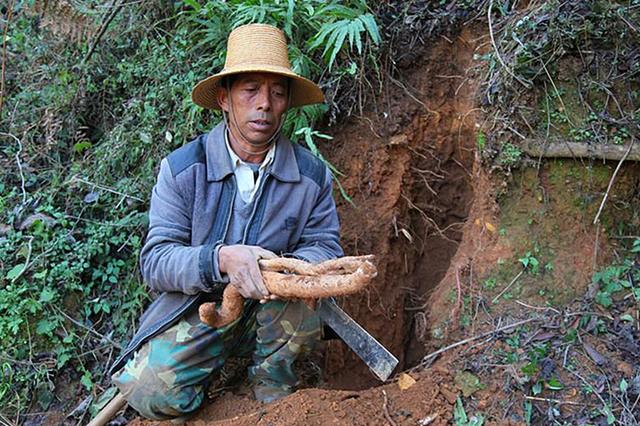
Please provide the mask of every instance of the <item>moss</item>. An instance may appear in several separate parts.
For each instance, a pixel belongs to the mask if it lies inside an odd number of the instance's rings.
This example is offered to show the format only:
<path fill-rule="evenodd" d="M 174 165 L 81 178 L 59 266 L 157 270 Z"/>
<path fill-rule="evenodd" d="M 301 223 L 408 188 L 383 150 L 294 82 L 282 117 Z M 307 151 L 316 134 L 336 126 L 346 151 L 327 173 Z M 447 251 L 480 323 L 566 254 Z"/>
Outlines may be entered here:
<path fill-rule="evenodd" d="M 612 167 L 608 164 L 598 164 L 585 167 L 582 162 L 567 160 L 556 160 L 543 163 L 541 169 L 529 168 L 516 171 L 504 197 L 500 201 L 501 212 L 500 225 L 501 229 L 500 244 L 511 247 L 513 255 L 492 267 L 484 278 L 496 279 L 497 284 L 491 294 L 497 294 L 523 269 L 519 259 L 528 253 L 539 262 L 538 274 L 527 273 L 521 276 L 509 291 L 511 296 L 541 303 L 563 303 L 582 293 L 588 283 L 586 265 L 590 266 L 591 252 L 594 244 L 591 240 L 595 234 L 595 229 L 589 230 L 612 174 Z M 609 229 L 611 223 L 616 223 L 611 216 L 620 217 L 620 210 L 608 208 L 602 216 L 603 223 Z M 626 192 L 627 183 L 621 183 L 621 193 Z M 545 270 L 545 264 L 551 264 L 550 270 Z"/>

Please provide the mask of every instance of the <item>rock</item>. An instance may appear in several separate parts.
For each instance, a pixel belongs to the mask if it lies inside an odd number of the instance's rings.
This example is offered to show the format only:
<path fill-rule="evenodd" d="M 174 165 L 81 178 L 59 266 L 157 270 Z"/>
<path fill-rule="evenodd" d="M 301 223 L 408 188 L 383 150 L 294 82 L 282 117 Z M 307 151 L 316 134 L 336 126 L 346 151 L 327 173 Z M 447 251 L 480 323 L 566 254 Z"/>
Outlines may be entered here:
<path fill-rule="evenodd" d="M 17 230 L 25 230 L 30 228 L 35 222 L 40 221 L 46 227 L 51 227 L 56 224 L 56 220 L 49 216 L 42 213 L 36 213 L 29 216 L 16 225 Z"/>
<path fill-rule="evenodd" d="M 12 227 L 8 225 L 4 224 L 0 224 L 0 236 L 4 236 L 8 234 L 12 229 Z"/>
<path fill-rule="evenodd" d="M 403 134 L 399 134 L 391 137 L 389 144 L 392 145 L 406 145 L 408 141 L 407 135 Z"/>
<path fill-rule="evenodd" d="M 467 371 L 460 371 L 455 375 L 454 381 L 456 385 L 462 392 L 465 397 L 469 397 L 470 396 L 477 391 L 485 388 L 485 385 L 481 383 L 478 377 L 471 373 Z"/>
<path fill-rule="evenodd" d="M 443 387 L 442 386 L 439 390 L 440 394 L 444 395 L 443 396 L 449 404 L 454 405 L 456 402 L 457 398 L 457 394 Z"/>
<path fill-rule="evenodd" d="M 625 377 L 632 377 L 634 372 L 634 370 L 632 366 L 628 363 L 624 361 L 620 361 L 617 365 L 617 370 L 621 372 Z"/>

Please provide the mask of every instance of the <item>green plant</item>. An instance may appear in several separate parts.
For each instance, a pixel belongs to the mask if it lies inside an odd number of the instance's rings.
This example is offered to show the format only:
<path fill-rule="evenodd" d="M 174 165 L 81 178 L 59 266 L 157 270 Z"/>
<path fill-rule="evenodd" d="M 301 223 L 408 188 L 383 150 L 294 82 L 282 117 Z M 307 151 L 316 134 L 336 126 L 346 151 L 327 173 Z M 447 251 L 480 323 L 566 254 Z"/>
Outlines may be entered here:
<path fill-rule="evenodd" d="M 378 28 L 374 18 L 370 13 L 364 13 L 365 7 L 365 3 L 360 3 L 361 8 L 355 9 L 336 4 L 330 4 L 321 9 L 321 13 L 333 15 L 335 20 L 323 23 L 319 31 L 310 41 L 310 49 L 313 50 L 318 48 L 324 46 L 322 55 L 331 70 L 337 55 L 343 48 L 348 38 L 349 45 L 352 50 L 355 44 L 358 54 L 363 54 L 363 39 L 362 34 L 366 33 L 374 45 L 379 45 L 381 40 Z"/>
<path fill-rule="evenodd" d="M 485 280 L 484 280 L 483 284 L 486 289 L 491 290 L 495 288 L 497 284 L 497 279 L 495 278 L 489 278 Z"/>
<path fill-rule="evenodd" d="M 640 287 L 636 283 L 640 282 L 640 269 L 636 263 L 636 257 L 640 250 L 640 239 L 635 238 L 626 252 L 624 257 L 621 262 L 610 265 L 595 273 L 592 277 L 592 284 L 598 288 L 595 298 L 595 302 L 606 308 L 612 307 L 614 301 L 613 296 L 619 293 L 623 292 L 632 297 L 636 302 L 640 304 Z"/>
<path fill-rule="evenodd" d="M 508 167 L 512 167 L 516 165 L 522 156 L 522 152 L 519 147 L 510 143 L 506 143 L 502 145 L 497 161 L 500 165 Z"/>
<path fill-rule="evenodd" d="M 524 418 L 525 422 L 528 426 L 532 424 L 533 404 L 529 401 L 525 401 L 524 404 Z"/>
<path fill-rule="evenodd" d="M 482 132 L 480 131 L 476 133 L 476 144 L 478 151 L 482 152 L 484 149 L 486 145 L 486 135 Z"/>
<path fill-rule="evenodd" d="M 470 418 L 468 417 L 463 405 L 462 401 L 459 396 L 456 400 L 456 403 L 454 407 L 454 421 L 457 426 L 482 426 L 484 423 L 484 417 L 478 413 Z"/>
<path fill-rule="evenodd" d="M 524 256 L 517 260 L 523 265 L 523 267 L 533 275 L 537 275 L 539 271 L 540 262 L 532 253 L 531 251 L 527 251 Z"/>

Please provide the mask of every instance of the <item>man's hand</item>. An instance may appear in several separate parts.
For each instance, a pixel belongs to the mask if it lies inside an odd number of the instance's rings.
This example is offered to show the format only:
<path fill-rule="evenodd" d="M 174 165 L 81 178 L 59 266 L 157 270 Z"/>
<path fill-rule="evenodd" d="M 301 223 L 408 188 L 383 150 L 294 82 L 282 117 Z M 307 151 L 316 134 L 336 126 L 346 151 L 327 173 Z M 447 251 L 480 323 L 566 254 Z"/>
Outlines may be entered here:
<path fill-rule="evenodd" d="M 264 283 L 259 268 L 258 259 L 269 259 L 278 257 L 274 253 L 257 246 L 239 245 L 221 246 L 218 253 L 219 257 L 219 268 L 221 273 L 228 273 L 230 280 L 230 284 L 235 286 L 240 294 L 245 298 L 258 299 L 263 303 L 275 297 L 269 293 Z"/>

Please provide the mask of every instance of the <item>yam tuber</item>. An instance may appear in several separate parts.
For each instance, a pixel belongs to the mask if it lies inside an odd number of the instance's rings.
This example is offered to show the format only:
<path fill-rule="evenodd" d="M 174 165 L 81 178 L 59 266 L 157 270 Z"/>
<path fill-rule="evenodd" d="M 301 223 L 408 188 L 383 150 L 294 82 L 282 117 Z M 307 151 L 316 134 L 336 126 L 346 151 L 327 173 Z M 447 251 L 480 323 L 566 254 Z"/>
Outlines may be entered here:
<path fill-rule="evenodd" d="M 364 256 L 349 256 L 331 260 L 316 264 L 311 264 L 301 260 L 289 258 L 263 259 L 258 262 L 265 285 L 270 293 L 284 299 L 315 299 L 353 294 L 365 288 L 377 274 L 373 254 Z M 209 326 L 218 328 L 229 324 L 241 315 L 245 301 L 234 285 L 228 285 L 223 292 L 222 306 L 218 310 L 214 302 L 203 303 L 199 309 L 200 319 Z"/>

